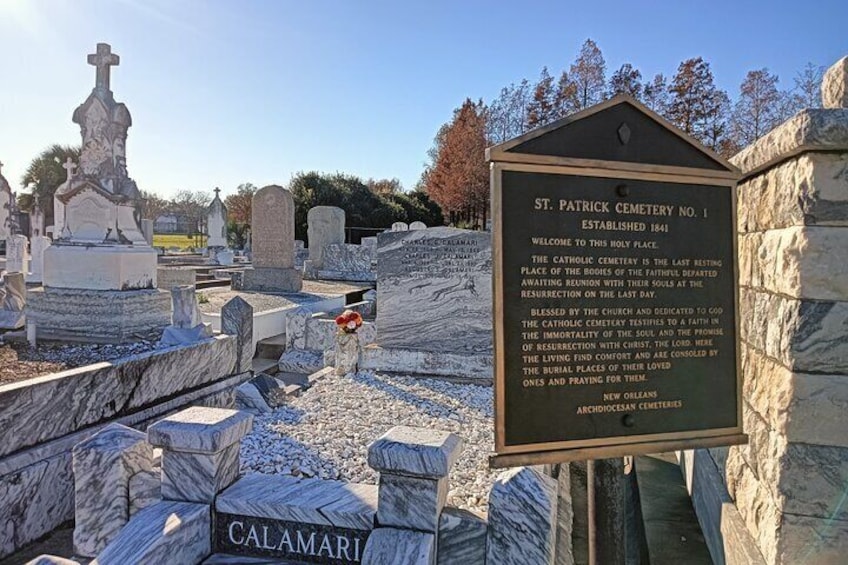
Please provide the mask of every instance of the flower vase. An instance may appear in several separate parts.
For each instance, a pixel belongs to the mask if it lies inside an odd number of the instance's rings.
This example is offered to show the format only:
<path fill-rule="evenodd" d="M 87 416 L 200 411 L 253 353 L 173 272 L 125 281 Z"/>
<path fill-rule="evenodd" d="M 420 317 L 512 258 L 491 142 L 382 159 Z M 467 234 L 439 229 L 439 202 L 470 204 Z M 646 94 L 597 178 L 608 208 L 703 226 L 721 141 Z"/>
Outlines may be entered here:
<path fill-rule="evenodd" d="M 356 372 L 358 366 L 360 349 L 359 344 L 359 339 L 356 333 L 340 333 L 336 335 L 335 348 L 335 375 L 344 375 L 352 372 Z"/>

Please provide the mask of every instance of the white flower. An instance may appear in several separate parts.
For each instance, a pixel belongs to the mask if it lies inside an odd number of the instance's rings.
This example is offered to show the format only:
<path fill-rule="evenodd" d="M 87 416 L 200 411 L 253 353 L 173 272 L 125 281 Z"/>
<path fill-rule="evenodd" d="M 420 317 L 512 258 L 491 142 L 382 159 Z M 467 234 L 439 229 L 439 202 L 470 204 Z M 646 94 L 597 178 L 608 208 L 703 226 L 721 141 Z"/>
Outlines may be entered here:
<path fill-rule="evenodd" d="M 347 323 L 347 327 L 350 329 L 356 329 L 357 326 L 355 321 L 350 321 Z"/>

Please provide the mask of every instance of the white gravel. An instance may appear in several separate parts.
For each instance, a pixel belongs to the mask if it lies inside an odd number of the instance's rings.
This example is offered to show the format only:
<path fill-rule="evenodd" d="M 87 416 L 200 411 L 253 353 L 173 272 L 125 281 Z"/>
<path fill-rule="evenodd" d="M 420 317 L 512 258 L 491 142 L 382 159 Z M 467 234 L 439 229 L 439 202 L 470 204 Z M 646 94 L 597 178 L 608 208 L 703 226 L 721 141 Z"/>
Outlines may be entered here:
<path fill-rule="evenodd" d="M 463 438 L 466 446 L 450 474 L 448 504 L 470 510 L 486 512 L 488 492 L 499 471 L 489 471 L 487 458 L 493 448 L 492 387 L 413 377 L 399 377 L 368 373 L 359 373 L 341 377 L 328 375 L 287 405 L 255 418 L 253 431 L 241 441 L 241 464 L 243 473 L 254 472 L 335 479 L 359 483 L 377 484 L 377 473 L 366 464 L 367 445 L 394 426 L 403 425 L 451 431 Z"/>

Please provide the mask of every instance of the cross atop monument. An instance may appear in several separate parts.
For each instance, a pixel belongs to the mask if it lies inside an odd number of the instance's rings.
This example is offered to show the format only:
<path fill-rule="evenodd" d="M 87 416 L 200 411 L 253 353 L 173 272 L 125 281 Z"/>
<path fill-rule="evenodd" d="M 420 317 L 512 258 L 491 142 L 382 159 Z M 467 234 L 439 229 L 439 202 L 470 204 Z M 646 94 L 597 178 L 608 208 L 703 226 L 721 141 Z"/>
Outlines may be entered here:
<path fill-rule="evenodd" d="M 73 175 L 74 170 L 77 166 L 69 156 L 65 162 L 62 166 L 67 172 L 67 181 L 69 181 Z"/>
<path fill-rule="evenodd" d="M 218 187 L 217 186 L 214 190 L 217 199 L 218 197 L 219 199 L 220 188 Z"/>
<path fill-rule="evenodd" d="M 111 45 L 104 43 L 97 43 L 96 54 L 89 54 L 87 58 L 87 63 L 96 67 L 96 89 L 101 89 L 106 91 L 110 91 L 110 67 L 119 65 L 120 60 L 119 56 L 111 52 Z"/>

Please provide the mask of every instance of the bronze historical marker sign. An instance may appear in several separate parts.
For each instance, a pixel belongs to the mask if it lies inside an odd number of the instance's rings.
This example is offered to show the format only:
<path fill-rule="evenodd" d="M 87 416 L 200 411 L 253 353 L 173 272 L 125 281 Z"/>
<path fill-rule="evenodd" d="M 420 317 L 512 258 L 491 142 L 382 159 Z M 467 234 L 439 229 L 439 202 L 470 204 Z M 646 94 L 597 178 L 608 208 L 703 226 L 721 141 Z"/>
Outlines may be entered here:
<path fill-rule="evenodd" d="M 608 457 L 669 449 L 743 442 L 738 371 L 736 263 L 734 191 L 736 172 L 730 165 L 673 129 L 629 98 L 619 98 L 489 151 L 492 168 L 494 235 L 496 384 L 496 466 Z"/>

